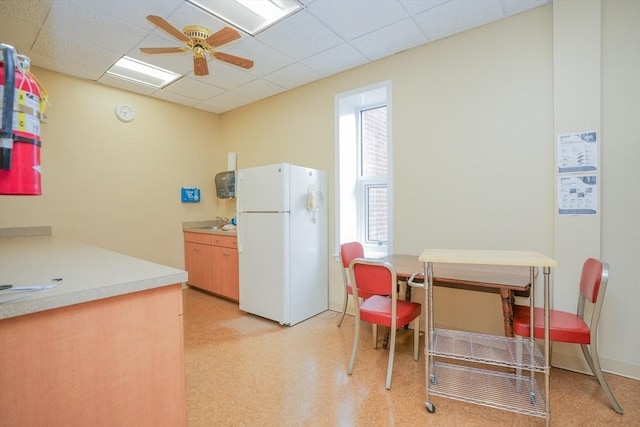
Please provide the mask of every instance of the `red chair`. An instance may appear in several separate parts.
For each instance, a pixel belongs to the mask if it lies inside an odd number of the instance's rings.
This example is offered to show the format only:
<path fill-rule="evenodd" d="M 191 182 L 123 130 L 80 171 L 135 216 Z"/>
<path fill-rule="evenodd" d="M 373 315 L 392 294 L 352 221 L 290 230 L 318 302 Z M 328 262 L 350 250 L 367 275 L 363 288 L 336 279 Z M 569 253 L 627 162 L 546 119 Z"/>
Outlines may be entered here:
<path fill-rule="evenodd" d="M 609 273 L 608 264 L 595 259 L 589 258 L 584 262 L 580 282 L 580 293 L 577 310 L 577 314 L 556 310 L 550 310 L 549 321 L 550 341 L 580 344 L 582 351 L 587 363 L 603 389 L 605 394 L 618 414 L 624 413 L 610 389 L 602 373 L 597 350 L 597 339 L 598 325 Z M 515 305 L 513 325 L 515 335 L 530 337 L 530 306 Z M 537 306 L 534 310 L 535 328 L 535 338 L 544 339 L 544 309 Z M 589 324 L 585 321 L 584 310 L 586 300 L 594 304 Z"/>
<path fill-rule="evenodd" d="M 352 375 L 359 339 L 361 321 L 383 326 L 390 328 L 391 333 L 388 365 L 386 380 L 386 388 L 390 390 L 391 384 L 396 338 L 396 330 L 406 324 L 413 322 L 414 334 L 414 361 L 419 359 L 419 319 L 421 312 L 421 304 L 399 300 L 396 290 L 397 284 L 397 277 L 394 267 L 389 263 L 377 260 L 361 258 L 355 258 L 351 262 L 349 267 L 352 287 L 356 309 L 355 336 L 347 374 Z M 370 296 L 361 303 L 359 297 L 366 294 Z M 377 347 L 377 339 L 374 343 L 374 348 Z"/>
<path fill-rule="evenodd" d="M 346 313 L 348 302 L 348 296 L 353 294 L 350 278 L 348 272 L 350 261 L 356 258 L 364 258 L 364 250 L 362 245 L 358 242 L 349 242 L 341 245 L 341 259 L 343 267 L 342 270 L 343 281 L 345 286 L 345 293 L 343 310 L 337 326 L 340 327 Z"/>

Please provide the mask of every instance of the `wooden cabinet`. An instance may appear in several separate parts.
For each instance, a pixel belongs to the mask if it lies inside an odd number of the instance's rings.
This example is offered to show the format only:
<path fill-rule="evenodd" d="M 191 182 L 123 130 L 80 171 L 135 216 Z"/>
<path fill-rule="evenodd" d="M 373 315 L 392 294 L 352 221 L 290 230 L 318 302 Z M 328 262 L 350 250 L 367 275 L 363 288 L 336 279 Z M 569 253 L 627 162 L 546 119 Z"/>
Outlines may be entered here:
<path fill-rule="evenodd" d="M 213 238 L 214 243 L 212 256 L 213 260 L 213 292 L 229 298 L 238 301 L 239 297 L 239 269 L 238 262 L 237 241 L 235 236 L 226 236 L 214 235 Z"/>
<path fill-rule="evenodd" d="M 187 426 L 184 361 L 182 293 L 181 283 L 100 299 L 0 320 L 0 426 Z M 88 277 L 92 284 L 95 280 L 81 269 L 79 275 L 70 274 L 70 284 L 76 278 Z"/>
<path fill-rule="evenodd" d="M 235 235 L 226 235 L 191 232 L 185 232 L 185 268 L 188 273 L 188 284 L 233 300 L 238 301 L 239 293 L 237 240 Z"/>
<path fill-rule="evenodd" d="M 188 284 L 213 292 L 213 278 L 211 273 L 212 269 L 212 259 L 213 248 L 210 244 L 210 235 L 195 233 L 185 233 L 185 268 L 188 273 Z"/>

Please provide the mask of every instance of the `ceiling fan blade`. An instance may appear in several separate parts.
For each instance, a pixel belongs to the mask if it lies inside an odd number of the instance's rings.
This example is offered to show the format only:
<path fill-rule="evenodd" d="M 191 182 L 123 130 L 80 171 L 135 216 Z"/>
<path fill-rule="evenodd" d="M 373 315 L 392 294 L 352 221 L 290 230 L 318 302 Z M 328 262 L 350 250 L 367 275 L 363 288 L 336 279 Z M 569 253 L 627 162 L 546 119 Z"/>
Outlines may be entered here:
<path fill-rule="evenodd" d="M 178 53 L 183 53 L 187 51 L 189 49 L 178 47 L 166 47 L 162 48 L 140 48 L 140 51 L 147 54 L 157 54 Z"/>
<path fill-rule="evenodd" d="M 235 40 L 241 37 L 238 31 L 229 27 L 226 27 L 209 36 L 205 41 L 208 44 L 213 47 L 218 47 L 225 44 Z"/>
<path fill-rule="evenodd" d="M 189 42 L 190 40 L 188 37 L 161 17 L 154 15 L 149 15 L 145 18 L 150 22 L 174 37 L 183 42 Z"/>
<path fill-rule="evenodd" d="M 222 52 L 215 52 L 213 56 L 218 59 L 231 64 L 247 69 L 253 68 L 254 62 L 248 59 Z"/>
<path fill-rule="evenodd" d="M 209 72 L 207 62 L 205 57 L 195 56 L 194 57 L 194 74 L 197 76 L 204 76 L 209 74 Z"/>

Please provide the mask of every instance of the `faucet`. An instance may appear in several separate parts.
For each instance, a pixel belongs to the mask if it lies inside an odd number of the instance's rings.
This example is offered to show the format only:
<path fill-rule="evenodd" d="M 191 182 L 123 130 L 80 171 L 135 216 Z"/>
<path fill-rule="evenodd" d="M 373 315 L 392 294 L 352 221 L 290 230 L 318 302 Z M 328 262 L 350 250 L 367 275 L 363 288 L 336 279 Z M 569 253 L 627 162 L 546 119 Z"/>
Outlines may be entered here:
<path fill-rule="evenodd" d="M 220 227 L 222 227 L 228 224 L 229 224 L 230 220 L 228 218 L 224 217 L 218 217 L 220 216 L 216 217 L 217 225 Z"/>

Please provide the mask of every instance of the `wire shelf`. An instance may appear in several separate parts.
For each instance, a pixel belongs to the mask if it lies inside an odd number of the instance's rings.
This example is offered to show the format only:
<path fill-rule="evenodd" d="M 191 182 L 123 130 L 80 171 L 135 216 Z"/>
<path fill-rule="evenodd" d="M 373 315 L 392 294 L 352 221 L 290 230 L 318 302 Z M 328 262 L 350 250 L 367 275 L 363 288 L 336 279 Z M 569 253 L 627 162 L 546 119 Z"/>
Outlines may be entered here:
<path fill-rule="evenodd" d="M 431 394 L 490 407 L 543 418 L 547 416 L 544 397 L 535 380 L 527 376 L 521 376 L 513 374 L 444 363 L 436 362 L 431 367 L 427 388 L 427 395 Z"/>
<path fill-rule="evenodd" d="M 544 357 L 537 345 L 527 339 L 494 336 L 475 333 L 441 329 L 435 328 L 430 333 L 430 343 L 429 355 L 461 360 L 481 363 L 539 372 L 545 372 Z M 519 350 L 521 356 L 517 357 Z"/>

